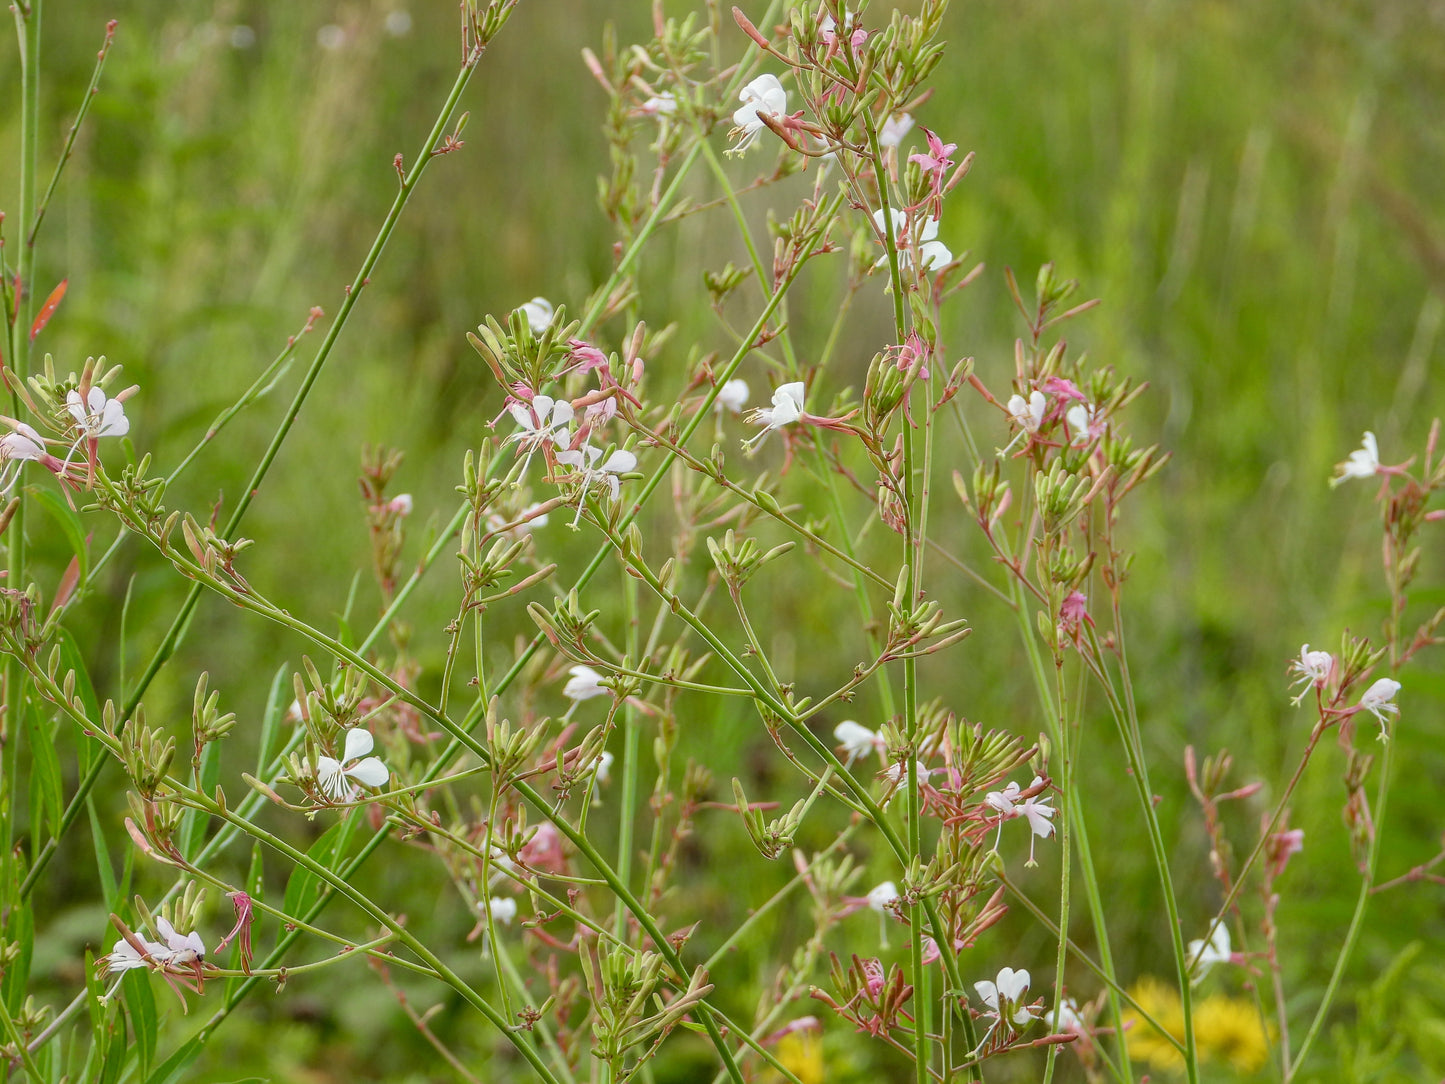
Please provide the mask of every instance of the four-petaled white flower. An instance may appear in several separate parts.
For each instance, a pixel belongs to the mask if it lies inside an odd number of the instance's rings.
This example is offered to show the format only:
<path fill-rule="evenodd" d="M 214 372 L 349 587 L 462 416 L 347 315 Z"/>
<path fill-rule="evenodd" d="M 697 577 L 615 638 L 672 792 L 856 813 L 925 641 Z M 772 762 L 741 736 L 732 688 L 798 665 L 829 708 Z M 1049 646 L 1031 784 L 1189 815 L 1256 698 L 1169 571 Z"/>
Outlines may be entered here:
<path fill-rule="evenodd" d="M 318 756 L 315 768 L 317 782 L 324 795 L 334 801 L 344 801 L 359 795 L 359 790 L 348 779 L 375 789 L 383 786 L 389 781 L 389 770 L 379 758 L 369 755 L 374 745 L 373 736 L 365 728 L 354 728 L 346 732 L 343 754 L 340 760 L 327 756 Z"/>
<path fill-rule="evenodd" d="M 74 388 L 67 395 L 67 408 L 81 432 L 81 437 L 93 439 L 108 436 L 122 436 L 129 432 L 129 424 L 121 400 L 108 398 L 101 387 L 92 386 L 84 400 Z"/>
<path fill-rule="evenodd" d="M 1352 452 L 1347 460 L 1337 465 L 1331 485 L 1336 486 L 1345 481 L 1356 478 L 1369 478 L 1378 473 L 1381 465 L 1376 437 L 1372 431 L 1366 431 L 1363 435 L 1362 447 Z"/>
<path fill-rule="evenodd" d="M 772 395 L 772 408 L 755 408 L 745 419 L 751 424 L 763 424 L 764 430 L 743 444 L 744 448 L 750 448 L 765 438 L 771 431 L 796 422 L 804 415 L 805 384 L 800 381 L 783 384 Z"/>
<path fill-rule="evenodd" d="M 1047 804 L 1049 799 L 1029 798 L 1017 805 L 1016 812 L 1028 820 L 1031 830 L 1029 858 L 1026 865 L 1035 866 L 1034 849 L 1036 839 L 1052 837 L 1054 826 L 1051 820 L 1056 811 L 1053 807 Z"/>
<path fill-rule="evenodd" d="M 867 893 L 865 899 L 869 908 L 881 914 L 887 913 L 889 905 L 900 898 L 900 894 L 895 884 L 891 881 L 886 881 L 877 885 Z"/>
<path fill-rule="evenodd" d="M 1069 408 L 1066 414 L 1066 420 L 1072 433 L 1072 445 L 1077 446 L 1086 445 L 1095 437 L 1099 419 L 1094 409 L 1085 404 L 1079 403 Z"/>
<path fill-rule="evenodd" d="M 1358 707 L 1373 714 L 1380 723 L 1381 729 L 1379 740 L 1388 741 L 1388 716 L 1398 715 L 1399 707 L 1392 701 L 1402 686 L 1399 682 L 1390 678 L 1380 678 L 1371 685 L 1360 698 Z"/>
<path fill-rule="evenodd" d="M 608 689 L 601 684 L 602 675 L 590 667 L 579 664 L 570 668 L 568 672 L 571 676 L 564 686 L 563 695 L 569 699 L 578 702 L 609 693 Z"/>
<path fill-rule="evenodd" d="M 786 114 L 787 93 L 775 75 L 764 73 L 750 82 L 739 92 L 739 99 L 744 103 L 734 112 L 735 133 L 741 132 L 742 138 L 732 152 L 737 155 L 748 149 L 767 126 L 762 116 L 779 119 Z"/>
<path fill-rule="evenodd" d="M 901 763 L 895 763 L 883 772 L 883 776 L 891 785 L 900 786 L 907 782 L 907 768 Z M 920 786 L 927 782 L 934 771 L 921 761 L 915 761 L 917 781 Z"/>
<path fill-rule="evenodd" d="M 551 323 L 554 315 L 554 306 L 546 298 L 538 296 L 519 307 L 518 311 L 524 315 L 533 334 L 540 335 L 547 330 Z"/>
<path fill-rule="evenodd" d="M 490 897 L 489 906 L 491 914 L 495 922 L 509 926 L 515 918 L 518 911 L 518 906 L 515 899 L 508 897 Z"/>
<path fill-rule="evenodd" d="M 0 437 L 0 496 L 8 495 L 19 477 L 25 461 L 42 461 L 47 455 L 43 438 L 30 426 L 21 422 L 14 422 L 14 431 Z"/>
<path fill-rule="evenodd" d="M 746 404 L 749 394 L 749 387 L 745 379 L 735 378 L 725 382 L 719 390 L 715 403 L 715 409 L 720 411 L 725 409 L 734 414 L 740 413 Z"/>
<path fill-rule="evenodd" d="M 1229 963 L 1232 959 L 1231 942 L 1229 932 L 1225 924 L 1221 921 L 1215 927 L 1212 935 L 1207 943 L 1202 939 L 1194 939 L 1189 942 L 1186 955 L 1186 969 L 1194 973 L 1192 983 L 1199 984 L 1213 966 L 1220 963 Z"/>
<path fill-rule="evenodd" d="M 846 755 L 846 764 L 850 765 L 860 757 L 866 756 L 875 749 L 882 750 L 883 740 L 879 733 L 863 726 L 855 721 L 847 720 L 837 725 L 834 730 L 834 736 Z"/>
<path fill-rule="evenodd" d="M 916 225 L 917 237 L 910 237 L 910 218 L 898 209 L 890 208 L 895 247 L 897 248 L 900 268 L 906 268 L 911 264 L 913 244 L 917 245 L 921 269 L 925 271 L 937 270 L 952 262 L 953 255 L 946 245 L 936 240 L 940 221 L 936 218 L 928 218 Z M 873 212 L 872 217 L 879 233 L 886 237 L 882 209 Z M 886 254 L 875 261 L 874 267 L 881 267 L 889 262 Z"/>
<path fill-rule="evenodd" d="M 914 125 L 914 121 L 910 113 L 905 112 L 889 116 L 879 131 L 879 142 L 882 147 L 897 147 Z"/>
<path fill-rule="evenodd" d="M 1065 998 L 1055 1009 L 1046 1014 L 1045 1021 L 1055 1033 L 1072 1033 L 1082 1036 L 1086 1035 L 1086 1026 L 1079 1012 L 1076 1004 L 1072 998 Z"/>
<path fill-rule="evenodd" d="M 1029 989 L 1031 978 L 1028 970 L 1005 967 L 998 973 L 996 982 L 981 980 L 974 983 L 975 991 L 993 1015 L 1001 1021 L 1007 1019 L 1014 1028 L 1022 1028 L 1038 1017 L 1036 1011 L 1023 1003 Z"/>
<path fill-rule="evenodd" d="M 1299 659 L 1292 661 L 1289 668 L 1290 672 L 1296 675 L 1295 685 L 1303 687 L 1300 693 L 1291 699 L 1294 705 L 1298 705 L 1311 688 L 1323 688 L 1335 663 L 1333 657 L 1329 652 L 1316 650 L 1312 651 L 1307 643 L 1302 646 Z"/>
<path fill-rule="evenodd" d="M 1038 432 L 1047 408 L 1047 398 L 1040 390 L 1034 390 L 1026 401 L 1021 395 L 1013 394 L 1008 401 L 1007 409 L 1014 422 L 1026 432 L 1032 434 Z"/>
<path fill-rule="evenodd" d="M 615 450 L 598 466 L 598 461 L 602 455 L 602 450 L 589 443 L 584 443 L 578 448 L 559 452 L 556 458 L 559 463 L 572 467 L 581 473 L 582 485 L 573 526 L 578 522 L 587 492 L 593 486 L 600 485 L 607 490 L 611 500 L 618 501 L 620 494 L 620 476 L 634 469 L 638 463 L 634 453 L 624 450 Z"/>
<path fill-rule="evenodd" d="M 567 400 L 555 400 L 549 396 L 540 394 L 533 397 L 530 404 L 519 402 L 510 403 L 507 409 L 520 428 L 507 438 L 507 443 L 518 440 L 529 454 L 544 443 L 557 442 L 559 435 L 565 433 L 574 417 L 573 407 Z"/>

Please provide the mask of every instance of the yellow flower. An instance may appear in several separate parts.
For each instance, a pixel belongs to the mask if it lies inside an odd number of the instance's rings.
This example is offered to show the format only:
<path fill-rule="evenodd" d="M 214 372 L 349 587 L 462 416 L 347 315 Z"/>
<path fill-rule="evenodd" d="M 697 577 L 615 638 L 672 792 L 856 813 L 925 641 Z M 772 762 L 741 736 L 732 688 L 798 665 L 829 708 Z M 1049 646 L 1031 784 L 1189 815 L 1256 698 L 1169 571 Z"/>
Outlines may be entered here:
<path fill-rule="evenodd" d="M 1268 1060 L 1271 1035 L 1262 1022 L 1254 1005 L 1247 1001 L 1220 994 L 1214 994 L 1194 1003 L 1195 1039 L 1202 1061 L 1226 1061 L 1239 1072 L 1252 1072 Z M 1165 1035 L 1148 1023 L 1140 1013 L 1130 1009 L 1123 1014 L 1131 1057 L 1160 1070 L 1178 1070 L 1184 1066 L 1183 1055 Z M 1176 1040 L 1182 1043 L 1184 1030 L 1182 1005 L 1176 989 L 1152 977 L 1144 977 L 1129 991 L 1135 1001 Z"/>

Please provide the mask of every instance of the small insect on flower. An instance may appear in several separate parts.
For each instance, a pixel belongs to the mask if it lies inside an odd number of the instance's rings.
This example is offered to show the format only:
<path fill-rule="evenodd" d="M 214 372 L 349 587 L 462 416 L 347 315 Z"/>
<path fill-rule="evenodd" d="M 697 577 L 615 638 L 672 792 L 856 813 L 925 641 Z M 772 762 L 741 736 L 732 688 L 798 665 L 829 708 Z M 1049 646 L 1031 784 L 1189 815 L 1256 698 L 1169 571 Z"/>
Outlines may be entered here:
<path fill-rule="evenodd" d="M 759 135 L 767 126 L 763 116 L 781 120 L 786 113 L 787 103 L 787 93 L 775 75 L 765 73 L 750 82 L 739 92 L 739 99 L 744 103 L 735 112 L 733 116 L 735 127 L 730 134 L 734 138 L 741 136 L 741 141 L 731 150 L 731 154 L 741 154 L 751 147 Z"/>
<path fill-rule="evenodd" d="M 1334 658 L 1328 651 L 1311 651 L 1307 643 L 1302 646 L 1299 658 L 1291 662 L 1289 671 L 1296 676 L 1295 686 L 1302 686 L 1300 693 L 1291 699 L 1292 704 L 1298 705 L 1311 688 L 1322 689 L 1327 681 L 1334 667 Z"/>
<path fill-rule="evenodd" d="M 1380 742 L 1389 740 L 1388 725 L 1388 716 L 1398 715 L 1400 708 L 1392 701 L 1401 688 L 1400 682 L 1390 678 L 1381 678 L 1374 682 L 1361 697 L 1357 707 L 1374 715 L 1381 725 Z"/>
<path fill-rule="evenodd" d="M 804 413 L 805 384 L 800 381 L 783 384 L 772 394 L 772 408 L 757 408 L 750 412 L 745 420 L 752 424 L 760 424 L 765 427 L 758 435 L 742 443 L 745 449 L 750 449 L 758 444 L 772 431 L 797 422 Z"/>
<path fill-rule="evenodd" d="M 1374 432 L 1366 431 L 1363 435 L 1362 447 L 1351 453 L 1348 459 L 1336 465 L 1335 476 L 1330 483 L 1333 487 L 1353 478 L 1369 478 L 1378 473 L 1381 466 L 1377 441 Z"/>
<path fill-rule="evenodd" d="M 375 742 L 369 731 L 363 728 L 355 728 L 347 731 L 341 760 L 326 756 L 318 756 L 315 768 L 316 780 L 323 794 L 332 801 L 340 802 L 354 799 L 359 796 L 361 790 L 347 779 L 371 788 L 380 788 L 389 781 L 389 770 L 379 758 L 369 755 Z"/>
<path fill-rule="evenodd" d="M 166 963 L 172 966 L 193 966 L 203 961 L 206 953 L 205 946 L 199 934 L 194 931 L 185 935 L 180 935 L 166 918 L 157 916 L 156 921 L 157 931 L 165 941 L 170 951 Z"/>
<path fill-rule="evenodd" d="M 1221 921 L 1215 926 L 1214 931 L 1207 943 L 1202 938 L 1189 941 L 1186 957 L 1187 969 L 1193 973 L 1192 984 L 1196 985 L 1203 980 L 1211 968 L 1216 964 L 1232 962 L 1232 956 L 1230 935 L 1226 925 Z"/>

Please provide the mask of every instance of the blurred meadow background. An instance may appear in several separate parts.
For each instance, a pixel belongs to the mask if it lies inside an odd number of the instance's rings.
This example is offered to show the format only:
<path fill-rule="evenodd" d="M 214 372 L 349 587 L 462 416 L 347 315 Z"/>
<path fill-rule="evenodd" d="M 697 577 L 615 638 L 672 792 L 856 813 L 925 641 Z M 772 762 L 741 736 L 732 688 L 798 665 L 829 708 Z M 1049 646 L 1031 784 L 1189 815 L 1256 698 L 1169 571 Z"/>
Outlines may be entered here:
<path fill-rule="evenodd" d="M 1002 281 L 1007 265 L 1027 284 L 1046 260 L 1104 304 L 1069 327 L 1070 342 L 1148 384 L 1133 429 L 1175 456 L 1131 511 L 1133 668 L 1187 927 L 1201 925 L 1219 903 L 1199 816 L 1183 783 L 1182 747 L 1235 753 L 1237 782 L 1287 775 L 1311 722 L 1287 702 L 1285 666 L 1303 641 L 1333 649 L 1345 629 L 1374 634 L 1386 609 L 1369 485 L 1328 489 L 1330 469 L 1374 429 L 1386 463 L 1402 460 L 1445 407 L 1445 105 L 1445 4 L 1437 0 L 1273 0 L 1253 3 L 1084 0 L 957 0 L 949 10 L 948 53 L 918 119 L 978 158 L 945 217 L 941 239 L 988 268 L 945 312 L 950 357 L 973 355 L 990 384 L 1005 384 L 1020 323 Z M 136 447 L 174 465 L 319 305 L 333 314 L 395 192 L 394 154 L 413 154 L 452 78 L 458 54 L 455 4 L 75 1 L 46 14 L 41 161 L 54 161 L 110 17 L 120 22 L 101 90 L 48 219 L 38 282 L 70 277 L 69 295 L 40 342 L 64 372 L 102 352 L 143 389 L 128 406 Z M 554 1 L 522 3 L 466 93 L 466 146 L 429 172 L 247 521 L 250 580 L 294 611 L 333 625 L 370 550 L 354 475 L 368 443 L 406 450 L 394 489 L 414 494 L 410 559 L 454 508 L 461 458 L 500 409 L 500 397 L 464 332 L 540 293 L 575 310 L 611 268 L 613 231 L 598 208 L 596 177 L 607 169 L 603 96 L 578 57 L 614 21 L 623 42 L 650 34 L 646 3 Z M 1445 1074 L 1445 914 L 1438 886 L 1414 885 L 1378 898 L 1348 972 L 1336 1030 L 1317 1049 L 1317 1080 L 1420 1080 Z M 252 999 L 213 1039 L 192 1080 L 449 1080 L 385 988 L 332 973 Z M 1307 847 L 1289 868 L 1279 918 L 1300 1013 L 1316 1003 L 1359 887 L 1339 813 L 1341 756 L 1326 740 L 1293 807 Z M 146 697 L 150 718 L 184 717 L 200 669 L 239 715 L 242 748 L 280 665 L 298 666 L 302 646 L 206 597 L 179 655 Z M 131 546 L 111 565 L 108 589 L 71 620 L 103 698 L 133 679 L 164 633 L 184 586 L 152 551 Z M 1010 616 L 962 579 L 936 589 L 978 631 L 927 680 L 969 717 L 1032 737 L 1042 728 Z M 1096 858 L 1113 904 L 1115 954 L 1124 976 L 1167 973 L 1166 929 L 1143 853 L 1110 847 L 1110 823 L 1136 814 L 1118 756 L 1082 765 Z M 654 379 L 720 337 L 696 268 L 745 261 L 730 220 L 702 214 L 667 228 L 641 281 L 644 317 L 679 329 L 649 370 Z M 34 971 L 68 1000 L 85 946 L 106 937 L 88 839 L 74 832 L 44 885 Z M 272 431 L 290 388 L 239 417 L 168 503 L 229 509 Z M 1442 759 L 1413 758 L 1393 791 L 1381 871 L 1393 877 L 1440 849 Z M 832 631 L 857 621 L 847 596 L 799 592 L 773 647 L 806 680 L 846 676 Z M 742 711 L 685 721 L 687 754 L 766 791 L 766 741 Z M 474 923 L 460 900 L 425 889 L 433 869 L 395 848 L 367 871 L 389 897 L 438 908 L 425 920 L 461 939 Z M 455 572 L 442 560 L 406 612 L 418 661 L 434 676 L 455 607 Z M 1428 655 L 1402 695 L 1402 727 L 1415 752 L 1445 743 L 1445 668 Z M 759 863 L 732 815 L 719 813 L 687 846 L 699 891 L 721 893 L 730 880 L 700 873 Z M 888 1079 L 901 1068 L 836 1027 L 829 1032 L 829 1081 Z M 417 993 L 418 1005 L 447 1004 L 432 1026 L 483 1063 L 494 1040 L 435 988 Z M 796 335 L 816 348 L 836 304 L 836 288 L 810 280 L 791 304 Z M 731 962 L 731 982 L 769 983 L 772 946 L 796 936 L 786 915 Z M 850 315 L 858 381 L 891 325 L 877 292 Z M 977 975 L 1053 949 L 1016 914 L 1005 924 L 1008 958 L 972 960 Z M 811 182 L 805 177 L 745 199 L 750 215 L 791 208 Z M 742 899 L 702 899 L 699 909 L 737 915 L 790 870 L 766 868 Z M 37 578 L 54 583 L 70 556 L 60 541 L 38 533 Z M 1228 810 L 1237 840 L 1252 841 L 1269 792 Z M 1439 550 L 1426 554 L 1417 602 L 1445 604 Z M 659 1079 L 694 1080 L 683 1046 L 658 1065 Z M 18 145 L 17 96 L 6 93 L 0 146 Z M 378 598 L 363 575 L 353 609 L 368 626 Z M 554 523 L 548 545 L 575 556 L 587 546 Z M 15 87 L 14 43 L 0 47 L 0 86 Z M 519 607 L 498 642 L 533 631 Z M 112 784 L 100 801 L 118 819 L 124 794 Z M 1057 848 L 1030 877 L 1057 878 Z M 960 511 L 959 551 L 978 553 Z"/>

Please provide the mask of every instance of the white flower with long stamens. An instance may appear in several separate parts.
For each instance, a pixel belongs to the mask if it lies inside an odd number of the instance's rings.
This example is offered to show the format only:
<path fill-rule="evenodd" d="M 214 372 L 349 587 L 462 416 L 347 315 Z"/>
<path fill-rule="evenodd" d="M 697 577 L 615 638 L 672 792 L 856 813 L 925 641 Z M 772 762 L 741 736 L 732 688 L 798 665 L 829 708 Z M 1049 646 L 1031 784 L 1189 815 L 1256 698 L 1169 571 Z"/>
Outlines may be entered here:
<path fill-rule="evenodd" d="M 568 672 L 571 676 L 564 686 L 562 695 L 576 702 L 607 694 L 611 691 L 601 684 L 602 675 L 590 667 L 579 664 L 570 668 Z"/>
<path fill-rule="evenodd" d="M 1037 864 L 1033 855 L 1036 839 L 1051 837 L 1055 829 L 1051 819 L 1057 810 L 1047 804 L 1049 799 L 1030 798 L 1018 804 L 1016 812 L 1026 818 L 1031 828 L 1030 845 L 1030 854 L 1026 866 L 1032 867 Z"/>
<path fill-rule="evenodd" d="M 743 137 L 730 153 L 741 154 L 753 144 L 760 132 L 768 128 L 762 116 L 780 119 L 786 114 L 787 102 L 787 93 L 775 75 L 765 73 L 750 82 L 739 92 L 739 99 L 744 103 L 733 114 L 735 127 L 732 133 Z"/>
<path fill-rule="evenodd" d="M 1214 965 L 1232 962 L 1231 942 L 1229 932 L 1225 924 L 1221 920 L 1215 927 L 1212 935 L 1207 942 L 1202 939 L 1191 940 L 1187 948 L 1186 959 L 1186 970 L 1193 973 L 1192 984 L 1200 983 Z"/>
<path fill-rule="evenodd" d="M 368 756 L 374 745 L 373 736 L 365 728 L 355 728 L 347 731 L 341 760 L 326 756 L 318 756 L 315 768 L 317 782 L 324 795 L 337 802 L 353 799 L 359 794 L 359 789 L 348 780 L 353 780 L 367 787 L 380 788 L 389 781 L 390 771 L 378 757 Z"/>
<path fill-rule="evenodd" d="M 1080 403 L 1070 407 L 1066 413 L 1066 419 L 1072 435 L 1071 443 L 1077 447 L 1086 445 L 1095 437 L 1098 421 L 1096 412 L 1086 404 Z"/>
<path fill-rule="evenodd" d="M 114 945 L 110 953 L 100 959 L 101 974 L 111 974 L 148 966 L 152 964 L 163 966 L 170 960 L 171 952 L 165 945 L 142 938 L 137 935 L 136 940 L 140 941 L 145 950 L 144 955 L 125 938 L 119 939 Z"/>
<path fill-rule="evenodd" d="M 974 983 L 975 990 L 992 1015 L 1000 1021 L 1007 1019 L 1014 1028 L 1021 1029 L 1037 1018 L 1037 1011 L 1023 1003 L 1032 981 L 1028 970 L 1005 967 L 997 974 L 996 982 L 982 980 Z"/>
<path fill-rule="evenodd" d="M 772 408 L 755 408 L 745 419 L 751 424 L 760 424 L 765 427 L 759 434 L 743 443 L 744 448 L 751 448 L 761 441 L 772 431 L 797 422 L 804 414 L 805 384 L 800 381 L 783 384 L 772 395 Z"/>
<path fill-rule="evenodd" d="M 1401 684 L 1392 678 L 1381 678 L 1374 682 L 1359 699 L 1358 708 L 1372 713 L 1380 723 L 1381 729 L 1379 740 L 1387 741 L 1389 737 L 1387 716 L 1399 715 L 1399 707 L 1392 701 L 1401 688 Z"/>
<path fill-rule="evenodd" d="M 204 958 L 206 951 L 205 946 L 199 934 L 193 931 L 185 935 L 178 934 L 166 918 L 157 916 L 156 921 L 157 931 L 164 940 L 170 953 L 164 962 L 172 966 L 188 966 L 200 963 Z"/>
<path fill-rule="evenodd" d="M 1299 659 L 1292 661 L 1289 668 L 1290 672 L 1296 676 L 1295 685 L 1303 687 L 1299 694 L 1291 699 L 1292 704 L 1299 705 L 1311 688 L 1323 688 L 1334 666 L 1333 656 L 1327 651 L 1311 651 L 1307 643 L 1302 646 Z"/>
<path fill-rule="evenodd" d="M 14 431 L 0 437 L 0 496 L 7 496 L 20 476 L 24 463 L 28 461 L 40 461 L 48 455 L 45 449 L 44 440 L 32 427 L 20 422 L 14 422 Z"/>
<path fill-rule="evenodd" d="M 845 765 L 849 766 L 860 757 L 866 756 L 876 749 L 881 750 L 883 746 L 883 739 L 879 733 L 863 726 L 855 721 L 847 720 L 837 725 L 832 733 L 846 755 Z"/>
<path fill-rule="evenodd" d="M 916 226 L 918 236 L 910 237 L 910 217 L 895 208 L 889 208 L 896 249 L 897 247 L 900 268 L 906 268 L 911 265 L 913 248 L 916 243 L 921 268 L 925 271 L 937 270 L 952 262 L 953 258 L 951 251 L 943 243 L 936 240 L 940 221 L 936 218 L 927 218 Z M 873 212 L 872 217 L 880 235 L 886 236 L 882 208 Z M 875 261 L 874 267 L 884 267 L 889 261 L 886 254 Z"/>
<path fill-rule="evenodd" d="M 1020 792 L 1021 788 L 1017 782 L 1010 781 L 1002 791 L 987 792 L 985 796 L 985 804 L 1001 814 L 998 824 L 994 849 L 998 848 L 1001 838 L 1002 825 L 1004 821 L 1017 815 L 1015 800 Z"/>
<path fill-rule="evenodd" d="M 746 404 L 749 394 L 749 387 L 745 379 L 735 378 L 725 382 L 720 388 L 715 401 L 715 410 L 726 410 L 734 414 L 739 414 Z"/>
<path fill-rule="evenodd" d="M 1381 465 L 1377 441 L 1373 432 L 1367 431 L 1363 434 L 1362 447 L 1352 452 L 1347 460 L 1335 466 L 1335 476 L 1330 483 L 1332 487 L 1351 479 L 1372 477 L 1379 472 Z"/>
<path fill-rule="evenodd" d="M 81 437 L 94 439 L 109 436 L 122 436 L 129 432 L 129 422 L 124 412 L 123 403 L 118 399 L 108 398 L 101 387 L 92 386 L 84 400 L 77 389 L 67 393 L 67 409 L 81 431 Z"/>
<path fill-rule="evenodd" d="M 598 466 L 602 450 L 588 443 L 584 443 L 578 448 L 559 452 L 556 457 L 558 462 L 578 470 L 582 477 L 582 485 L 572 526 L 577 525 L 588 489 L 600 485 L 607 490 L 611 500 L 616 501 L 620 498 L 620 475 L 635 469 L 638 460 L 631 451 L 615 450 Z"/>
<path fill-rule="evenodd" d="M 567 400 L 555 400 L 549 396 L 540 394 L 533 397 L 530 404 L 519 402 L 510 403 L 507 409 L 520 428 L 506 439 L 506 443 L 517 441 L 528 451 L 528 455 L 547 442 L 557 443 L 560 435 L 566 432 L 574 417 L 573 407 Z"/>
<path fill-rule="evenodd" d="M 539 336 L 545 332 L 552 322 L 555 310 L 551 302 L 545 298 L 538 296 L 518 308 L 526 319 L 529 327 L 533 334 Z"/>

